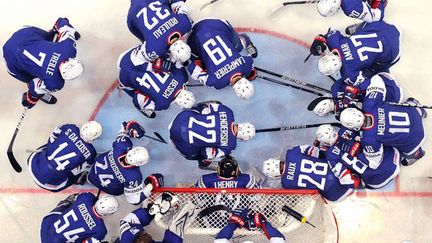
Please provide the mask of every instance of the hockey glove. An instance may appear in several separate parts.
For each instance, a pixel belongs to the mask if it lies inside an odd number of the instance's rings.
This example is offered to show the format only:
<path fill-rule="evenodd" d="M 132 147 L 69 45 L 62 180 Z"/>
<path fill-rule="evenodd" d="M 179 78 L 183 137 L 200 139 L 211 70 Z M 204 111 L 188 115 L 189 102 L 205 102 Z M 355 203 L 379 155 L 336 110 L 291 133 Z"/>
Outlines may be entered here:
<path fill-rule="evenodd" d="M 235 224 L 240 228 L 244 227 L 246 224 L 248 217 L 248 210 L 247 208 L 241 209 L 243 208 L 238 208 L 234 210 L 233 214 L 229 217 L 228 221 Z"/>
<path fill-rule="evenodd" d="M 350 154 L 350 156 L 355 157 L 358 155 L 361 149 L 361 144 L 358 142 L 354 142 L 345 140 L 345 141 L 342 142 L 340 147 L 342 151 Z"/>
<path fill-rule="evenodd" d="M 267 221 L 264 215 L 260 213 L 250 213 L 248 217 L 247 224 L 248 222 L 248 229 L 260 228 L 264 228 Z"/>
<path fill-rule="evenodd" d="M 172 62 L 168 60 L 163 60 L 162 58 L 158 58 L 152 62 L 152 67 L 153 71 L 157 73 L 166 72 L 171 72 L 174 70 L 175 66 L 176 65 Z"/>
<path fill-rule="evenodd" d="M 145 185 L 152 184 L 153 188 L 157 188 L 165 186 L 164 185 L 164 179 L 163 175 L 159 173 L 155 173 L 147 177 L 144 181 L 144 183 Z"/>
<path fill-rule="evenodd" d="M 342 101 L 343 103 L 343 107 L 345 108 L 347 107 L 354 102 L 355 102 L 354 100 L 358 95 L 360 92 L 360 90 L 356 87 L 348 85 L 347 85 L 345 89 L 344 96 Z"/>
<path fill-rule="evenodd" d="M 324 35 L 320 34 L 321 35 L 316 36 L 311 46 L 310 51 L 314 56 L 318 56 L 322 54 L 328 49 L 326 37 Z"/>
<path fill-rule="evenodd" d="M 256 79 L 257 75 L 257 71 L 256 68 L 253 68 L 250 74 L 248 75 L 250 76 L 245 77 L 250 81 L 251 81 L 255 79 Z"/>
<path fill-rule="evenodd" d="M 126 133 L 131 137 L 134 138 L 140 138 L 144 136 L 145 132 L 145 129 L 137 122 L 132 120 L 128 122 L 123 122 L 122 124 Z"/>
<path fill-rule="evenodd" d="M 22 96 L 22 105 L 27 108 L 30 109 L 36 104 L 39 99 L 40 98 L 32 96 L 29 92 L 24 92 Z"/>

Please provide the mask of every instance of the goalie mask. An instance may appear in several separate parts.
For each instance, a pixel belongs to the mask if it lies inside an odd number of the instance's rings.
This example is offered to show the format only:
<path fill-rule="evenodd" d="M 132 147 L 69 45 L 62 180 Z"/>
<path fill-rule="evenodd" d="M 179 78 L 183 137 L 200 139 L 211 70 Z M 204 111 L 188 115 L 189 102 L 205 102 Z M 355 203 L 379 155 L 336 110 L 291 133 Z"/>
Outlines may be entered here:
<path fill-rule="evenodd" d="M 59 70 L 61 75 L 64 80 L 71 80 L 76 78 L 82 74 L 84 69 L 82 64 L 81 61 L 75 58 L 69 58 L 69 59 L 65 61 L 59 65 Z"/>
<path fill-rule="evenodd" d="M 274 178 L 278 178 L 282 176 L 283 174 L 283 161 L 276 159 L 269 159 L 263 162 L 263 172 L 266 176 Z"/>
<path fill-rule="evenodd" d="M 218 176 L 227 179 L 235 177 L 239 174 L 239 167 L 237 162 L 232 156 L 228 155 L 220 161 L 219 160 L 217 171 Z"/>
<path fill-rule="evenodd" d="M 332 16 L 333 15 L 337 13 L 340 8 L 341 4 L 341 0 L 320 0 L 317 5 L 317 9 L 321 16 L 326 17 Z"/>
<path fill-rule="evenodd" d="M 365 121 L 365 117 L 363 113 L 359 110 L 355 108 L 346 108 L 341 112 L 340 116 L 340 120 L 343 126 L 347 128 L 355 131 L 359 131 L 362 127 Z"/>
<path fill-rule="evenodd" d="M 329 147 L 334 145 L 338 139 L 338 132 L 330 125 L 322 125 L 320 126 L 319 126 L 316 132 L 316 138 L 322 145 L 327 146 Z"/>
<path fill-rule="evenodd" d="M 336 73 L 340 70 L 342 66 L 342 62 L 340 57 L 337 53 L 333 52 L 328 52 L 318 60 L 318 68 L 320 72 L 324 75 L 328 76 L 332 75 Z"/>
<path fill-rule="evenodd" d="M 108 195 L 104 195 L 97 200 L 94 206 L 95 211 L 100 215 L 103 216 L 105 216 L 113 214 L 118 210 L 119 206 L 119 204 L 117 200 L 114 196 Z"/>
<path fill-rule="evenodd" d="M 97 139 L 102 133 L 102 128 L 101 124 L 96 121 L 90 121 L 88 122 L 87 122 L 80 127 L 80 136 L 86 143 L 90 143 Z"/>

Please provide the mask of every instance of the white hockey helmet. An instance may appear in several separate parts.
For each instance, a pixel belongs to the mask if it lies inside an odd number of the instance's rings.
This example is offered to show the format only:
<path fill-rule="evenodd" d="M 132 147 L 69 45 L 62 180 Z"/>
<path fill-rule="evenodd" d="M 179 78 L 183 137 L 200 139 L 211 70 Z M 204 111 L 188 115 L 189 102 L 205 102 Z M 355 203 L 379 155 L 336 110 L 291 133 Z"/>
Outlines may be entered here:
<path fill-rule="evenodd" d="M 318 12 L 319 12 L 321 16 L 326 17 L 332 16 L 333 15 L 337 13 L 340 8 L 341 4 L 341 0 L 320 0 L 317 5 Z"/>
<path fill-rule="evenodd" d="M 355 108 L 346 108 L 341 112 L 340 116 L 340 120 L 343 126 L 347 128 L 352 130 L 359 131 L 364 124 L 365 118 L 364 114 L 359 110 Z"/>
<path fill-rule="evenodd" d="M 144 165 L 148 162 L 149 158 L 148 150 L 144 147 L 136 146 L 138 147 L 134 147 L 127 152 L 126 157 L 127 163 L 134 166 L 139 166 Z"/>
<path fill-rule="evenodd" d="M 241 140 L 246 141 L 253 139 L 255 135 L 256 131 L 255 127 L 252 123 L 246 122 L 244 123 L 238 123 L 237 126 L 237 138 Z"/>
<path fill-rule="evenodd" d="M 191 49 L 183 40 L 179 39 L 178 38 L 169 48 L 169 50 L 171 54 L 173 61 L 183 63 L 190 59 L 191 55 Z"/>
<path fill-rule="evenodd" d="M 266 176 L 275 178 L 280 177 L 282 176 L 281 161 L 282 160 L 274 159 L 269 159 L 263 162 L 263 172 Z"/>
<path fill-rule="evenodd" d="M 80 136 L 85 142 L 90 143 L 97 139 L 102 133 L 102 128 L 101 124 L 96 121 L 89 121 L 85 123 L 80 127 Z"/>
<path fill-rule="evenodd" d="M 70 58 L 64 62 L 60 64 L 59 69 L 61 75 L 64 80 L 71 80 L 76 78 L 82 74 L 84 69 L 82 64 L 81 61 L 76 58 Z"/>
<path fill-rule="evenodd" d="M 97 200 L 94 206 L 95 210 L 98 214 L 102 216 L 106 216 L 114 214 L 118 209 L 119 208 L 119 204 L 117 200 L 114 196 L 110 195 L 103 195 Z"/>
<path fill-rule="evenodd" d="M 237 96 L 242 99 L 248 99 L 252 97 L 254 93 L 254 87 L 251 81 L 243 77 L 242 77 L 232 86 L 236 95 Z"/>
<path fill-rule="evenodd" d="M 322 145 L 327 146 L 333 146 L 336 142 L 338 138 L 338 133 L 333 126 L 329 125 L 325 124 L 327 125 L 323 125 L 319 126 L 316 132 L 316 138 Z"/>
<path fill-rule="evenodd" d="M 327 76 L 332 75 L 339 71 L 340 71 L 341 67 L 342 67 L 342 63 L 341 59 L 337 53 L 332 52 L 328 52 L 318 60 L 318 68 L 319 70 L 322 74 Z"/>
<path fill-rule="evenodd" d="M 184 109 L 188 109 L 192 107 L 194 104 L 196 100 L 194 95 L 192 92 L 185 89 L 181 89 L 174 100 L 174 102 Z"/>
<path fill-rule="evenodd" d="M 335 111 L 335 105 L 333 99 L 329 98 L 331 99 L 324 99 L 322 100 L 314 107 L 313 112 L 318 116 L 325 116 L 329 114 L 334 111 Z"/>

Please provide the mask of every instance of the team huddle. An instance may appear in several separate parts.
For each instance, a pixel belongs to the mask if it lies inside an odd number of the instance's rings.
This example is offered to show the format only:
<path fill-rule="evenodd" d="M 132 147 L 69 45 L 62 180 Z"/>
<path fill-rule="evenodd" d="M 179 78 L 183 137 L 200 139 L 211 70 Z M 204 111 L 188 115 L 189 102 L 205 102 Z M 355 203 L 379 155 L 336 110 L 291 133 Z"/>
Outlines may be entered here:
<path fill-rule="evenodd" d="M 411 166 L 426 154 L 421 146 L 425 138 L 423 120 L 428 114 L 416 98 L 404 99 L 402 90 L 389 69 L 400 60 L 401 32 L 396 26 L 383 21 L 387 0 L 374 0 L 368 1 L 320 0 L 317 5 L 319 13 L 325 17 L 333 15 L 340 9 L 348 16 L 359 19 L 361 23 L 347 27 L 345 33 L 332 29 L 315 37 L 310 49 L 311 55 L 319 56 L 318 69 L 325 76 L 341 75 L 331 87 L 331 97 L 321 96 L 311 102 L 307 108 L 318 116 L 334 115 L 341 125 L 337 128 L 328 124 L 318 126 L 313 144 L 296 146 L 287 150 L 284 158 L 270 158 L 262 163 L 262 171 L 267 177 L 280 178 L 282 188 L 316 190 L 328 201 L 341 201 L 357 189 L 379 189 L 390 183 L 399 173 L 401 166 Z M 171 143 L 185 159 L 195 161 L 201 169 L 216 171 L 198 178 L 194 186 L 198 188 L 243 188 L 253 190 L 263 187 L 263 180 L 252 173 L 242 172 L 239 164 L 232 154 L 237 146 L 237 141 L 250 141 L 256 136 L 256 129 L 251 121 L 238 122 L 232 109 L 216 97 L 212 100 L 198 102 L 187 86 L 190 80 L 198 81 L 200 85 L 220 90 L 231 85 L 235 96 L 241 99 L 257 99 L 253 82 L 258 76 L 253 60 L 258 58 L 258 50 L 246 33 L 238 33 L 227 20 L 208 18 L 194 23 L 183 0 L 132 0 L 126 20 L 128 29 L 142 43 L 123 52 L 118 59 L 118 87 L 132 99 L 132 105 L 148 119 L 157 120 L 156 113 L 163 112 L 174 102 L 182 109 L 172 120 L 168 128 Z M 141 206 L 120 220 L 120 233 L 115 242 L 154 242 L 144 228 L 154 220 L 158 220 L 180 204 L 175 193 L 165 192 L 153 201 L 147 200 L 156 188 L 164 187 L 164 176 L 159 173 L 144 176 L 140 168 L 151 162 L 147 148 L 133 145 L 133 140 L 146 136 L 144 128 L 135 120 L 122 122 L 108 152 L 98 153 L 92 143 L 102 135 L 103 125 L 96 121 L 89 121 L 80 126 L 69 124 L 59 125 L 49 137 L 47 142 L 30 154 L 27 161 L 31 177 L 40 188 L 53 192 L 59 192 L 72 186 L 91 185 L 99 190 L 97 197 L 91 193 L 73 194 L 62 201 L 42 220 L 40 236 L 42 242 L 104 242 L 107 233 L 103 217 L 116 213 L 119 206 L 116 196 L 123 195 L 128 203 Z M 67 18 L 59 18 L 50 31 L 28 26 L 15 32 L 3 46 L 3 53 L 9 75 L 27 84 L 28 90 L 22 96 L 22 105 L 27 109 L 33 108 L 39 100 L 54 105 L 57 100 L 52 93 L 62 89 L 65 81 L 77 78 L 85 70 L 77 55 L 76 45 L 81 36 Z M 260 213 L 244 208 L 236 208 L 213 242 L 229 242 L 236 228 L 261 229 L 272 243 L 290 241 Z M 183 242 L 184 229 L 174 227 L 183 216 L 196 217 L 189 206 L 181 205 L 184 209 L 172 219 L 172 225 L 165 232 L 163 242 Z"/>

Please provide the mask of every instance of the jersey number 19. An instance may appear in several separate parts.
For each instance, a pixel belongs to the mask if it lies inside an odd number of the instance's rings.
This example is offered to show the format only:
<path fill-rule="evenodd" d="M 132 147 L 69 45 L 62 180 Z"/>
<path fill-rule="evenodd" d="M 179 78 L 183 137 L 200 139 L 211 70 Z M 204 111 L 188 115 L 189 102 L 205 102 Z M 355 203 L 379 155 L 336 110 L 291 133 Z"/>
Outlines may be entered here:
<path fill-rule="evenodd" d="M 226 44 L 218 34 L 214 39 L 212 38 L 206 41 L 203 45 L 203 47 L 206 52 L 209 56 L 214 64 L 217 65 L 221 64 L 223 62 L 227 59 L 227 56 L 230 57 L 232 56 L 232 51 Z M 226 53 L 227 55 L 224 54 Z"/>

